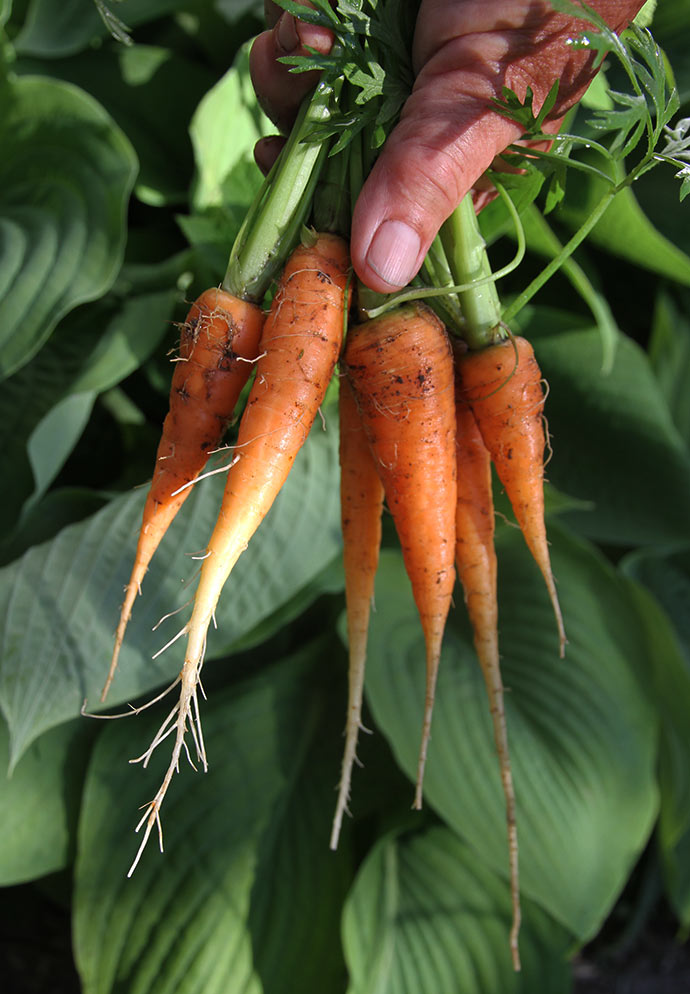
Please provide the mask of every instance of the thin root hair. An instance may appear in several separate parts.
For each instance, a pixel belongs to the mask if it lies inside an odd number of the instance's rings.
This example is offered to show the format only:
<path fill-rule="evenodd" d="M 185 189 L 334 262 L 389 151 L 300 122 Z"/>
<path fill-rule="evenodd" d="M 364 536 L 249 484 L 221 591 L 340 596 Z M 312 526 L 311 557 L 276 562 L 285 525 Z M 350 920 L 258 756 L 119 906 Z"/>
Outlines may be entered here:
<path fill-rule="evenodd" d="M 192 602 L 193 598 L 190 597 L 184 604 L 162 616 L 151 629 L 152 631 L 156 631 L 165 621 L 181 612 Z"/>
<path fill-rule="evenodd" d="M 170 497 L 175 497 L 185 490 L 191 487 L 202 480 L 215 475 L 226 472 L 240 459 L 239 455 L 235 455 L 229 464 L 208 471 L 199 475 L 193 479 L 187 482 L 171 493 Z"/>
<path fill-rule="evenodd" d="M 129 710 L 118 714 L 100 714 L 88 712 L 86 710 L 87 699 L 85 699 L 80 712 L 81 716 L 102 720 L 114 720 L 138 715 L 138 714 L 156 704 L 167 696 L 181 680 L 179 674 L 173 682 L 169 685 L 155 697 L 144 704 L 136 707 L 129 705 Z"/>

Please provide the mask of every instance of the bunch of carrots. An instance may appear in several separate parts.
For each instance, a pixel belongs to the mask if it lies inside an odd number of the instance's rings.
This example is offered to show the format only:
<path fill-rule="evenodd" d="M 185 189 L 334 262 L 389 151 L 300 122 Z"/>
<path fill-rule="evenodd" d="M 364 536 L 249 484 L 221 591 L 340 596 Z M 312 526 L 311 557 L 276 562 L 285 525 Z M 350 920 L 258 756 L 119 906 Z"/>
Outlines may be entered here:
<path fill-rule="evenodd" d="M 528 341 L 510 335 L 500 321 L 500 307 L 470 200 L 462 203 L 436 241 L 432 265 L 440 307 L 422 302 L 423 288 L 365 310 L 366 292 L 353 281 L 344 233 L 349 225 L 348 209 L 333 209 L 331 176 L 336 161 L 341 193 L 346 187 L 336 154 L 327 161 L 328 141 L 307 140 L 333 113 L 333 86 L 324 78 L 304 107 L 287 144 L 254 203 L 236 241 L 222 286 L 204 291 L 188 310 L 175 363 L 170 400 L 103 696 L 111 687 L 128 621 L 149 563 L 171 522 L 203 470 L 209 453 L 219 448 L 245 383 L 254 378 L 241 418 L 218 517 L 202 561 L 191 616 L 175 638 L 186 637 L 184 661 L 178 677 L 179 697 L 141 761 L 147 763 L 155 748 L 170 735 L 174 741 L 170 764 L 138 827 L 146 827 L 131 873 L 159 819 L 164 797 L 190 736 L 205 769 L 206 761 L 197 695 L 209 627 L 226 580 L 277 496 L 312 425 L 339 363 L 341 495 L 349 650 L 349 693 L 343 762 L 331 840 L 335 849 L 347 806 L 361 718 L 368 624 L 381 538 L 381 518 L 385 503 L 395 524 L 426 643 L 426 691 L 414 806 L 420 808 L 442 640 L 458 574 L 488 694 L 506 804 L 513 917 L 510 945 L 517 969 L 520 914 L 515 809 L 499 663 L 492 464 L 511 502 L 528 547 L 543 575 L 555 609 L 561 655 L 565 641 L 546 540 L 543 492 L 545 439 L 541 374 Z M 351 159 L 351 193 L 361 181 L 363 163 Z M 262 310 L 263 298 L 275 286 L 268 314 Z"/>

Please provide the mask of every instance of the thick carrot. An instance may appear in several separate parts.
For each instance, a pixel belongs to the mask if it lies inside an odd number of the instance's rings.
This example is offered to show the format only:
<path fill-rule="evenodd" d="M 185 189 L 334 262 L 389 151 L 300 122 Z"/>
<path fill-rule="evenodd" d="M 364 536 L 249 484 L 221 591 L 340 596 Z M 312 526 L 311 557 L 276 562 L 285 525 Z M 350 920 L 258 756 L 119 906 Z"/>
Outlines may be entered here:
<path fill-rule="evenodd" d="M 353 764 L 355 760 L 358 734 L 361 724 L 362 701 L 368 628 L 381 540 L 381 519 L 384 495 L 383 488 L 351 387 L 346 377 L 341 378 L 339 400 L 341 487 L 341 514 L 349 658 L 349 675 L 348 708 L 345 732 L 345 745 L 339 790 L 330 843 L 330 849 L 337 849 L 343 814 L 347 810 Z"/>
<path fill-rule="evenodd" d="M 171 384 L 169 411 L 165 419 L 157 452 L 153 478 L 144 509 L 133 569 L 127 586 L 116 633 L 113 655 L 101 699 L 105 699 L 113 679 L 126 628 L 136 598 L 151 560 L 171 523 L 191 491 L 191 484 L 201 472 L 209 455 L 220 443 L 257 356 L 264 315 L 258 306 L 239 299 L 220 289 L 212 288 L 203 292 L 191 306 L 181 330 L 180 345 Z"/>
<path fill-rule="evenodd" d="M 197 688 L 205 651 L 207 632 L 223 587 L 231 571 L 278 494 L 313 424 L 338 360 L 346 314 L 346 290 L 349 272 L 349 259 L 346 244 L 334 235 L 320 235 L 311 247 L 298 246 L 286 263 L 264 327 L 255 379 L 240 424 L 236 450 L 238 458 L 229 470 L 220 512 L 204 558 L 190 621 L 180 632 L 188 636 L 184 665 L 180 675 L 180 700 L 144 758 L 146 762 L 174 716 L 175 743 L 171 762 L 159 791 L 149 805 L 143 820 L 148 823 L 140 853 L 158 816 L 159 810 L 185 743 L 188 719 L 201 761 L 206 765 L 198 715 Z"/>
<path fill-rule="evenodd" d="M 424 717 L 414 807 L 421 808 L 423 780 L 442 639 L 454 585 L 456 482 L 454 393 L 452 352 L 443 325 L 429 308 L 419 304 L 406 306 L 350 330 L 345 351 L 345 369 L 350 380 L 400 540 L 404 560 L 425 636 L 427 677 Z"/>
<path fill-rule="evenodd" d="M 544 516 L 544 453 L 546 441 L 543 418 L 544 396 L 541 373 L 530 343 L 525 338 L 515 337 L 482 350 L 468 352 L 457 361 L 462 395 L 472 409 L 484 442 L 507 494 L 529 549 L 543 575 L 553 607 L 558 629 L 560 653 L 563 657 L 566 640 L 562 617 L 550 563 Z"/>
<path fill-rule="evenodd" d="M 515 968 L 520 969 L 518 938 L 521 916 L 519 895 L 518 850 L 514 791 L 507 736 L 503 687 L 499 662 L 497 588 L 497 563 L 494 545 L 494 516 L 491 474 L 491 460 L 471 409 L 463 397 L 459 383 L 456 391 L 457 461 L 456 566 L 474 636 L 474 644 L 486 685 L 505 800 L 513 919 L 511 934 L 511 951 Z"/>

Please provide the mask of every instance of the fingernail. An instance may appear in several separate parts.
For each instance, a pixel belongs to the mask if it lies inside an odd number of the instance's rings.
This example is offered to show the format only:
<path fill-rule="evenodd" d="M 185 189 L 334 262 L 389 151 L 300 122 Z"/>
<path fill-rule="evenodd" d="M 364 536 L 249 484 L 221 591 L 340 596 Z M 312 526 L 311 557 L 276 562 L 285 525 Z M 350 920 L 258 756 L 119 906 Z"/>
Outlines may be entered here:
<path fill-rule="evenodd" d="M 374 235 L 366 257 L 366 262 L 379 277 L 393 287 L 403 287 L 415 276 L 418 268 L 417 263 L 421 245 L 419 236 L 415 230 L 402 221 L 388 220 L 382 223 Z"/>
<path fill-rule="evenodd" d="M 296 27 L 295 20 L 293 16 L 285 12 L 278 21 L 277 26 L 277 40 L 280 47 L 285 54 L 290 54 L 298 47 L 300 42 Z"/>

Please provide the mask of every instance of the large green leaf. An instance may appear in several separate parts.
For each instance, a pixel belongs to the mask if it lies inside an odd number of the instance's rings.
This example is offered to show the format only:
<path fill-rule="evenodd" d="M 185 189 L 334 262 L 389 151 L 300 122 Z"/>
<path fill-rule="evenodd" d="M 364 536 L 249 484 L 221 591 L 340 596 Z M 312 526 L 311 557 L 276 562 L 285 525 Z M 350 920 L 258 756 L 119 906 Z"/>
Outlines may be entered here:
<path fill-rule="evenodd" d="M 530 901 L 525 901 L 520 943 L 522 972 L 513 972 L 508 942 L 511 914 L 508 887 L 463 843 L 446 827 L 434 827 L 427 831 L 389 837 L 381 841 L 368 856 L 357 877 L 345 909 L 343 927 L 344 946 L 351 982 L 347 994 L 528 994 L 569 994 L 570 974 L 565 955 L 571 936 Z"/>
<path fill-rule="evenodd" d="M 86 398 L 109 389 L 141 365 L 166 332 L 177 294 L 172 289 L 133 296 L 124 301 L 106 299 L 77 309 L 63 320 L 37 356 L 5 381 L 0 397 L 0 477 L 13 480 L 13 487 L 2 490 L 2 534 L 13 532 L 20 510 L 30 495 L 40 496 L 76 442 L 84 425 L 72 419 L 71 430 L 66 432 L 63 418 L 59 442 L 63 459 L 55 461 L 56 451 L 51 445 L 47 446 L 45 469 L 40 451 L 30 449 L 30 441 L 42 424 L 51 430 L 55 428 L 54 413 L 59 404 L 70 403 L 74 397 Z"/>
<path fill-rule="evenodd" d="M 657 298 L 649 347 L 650 362 L 661 388 L 676 426 L 690 452 L 690 392 L 687 385 L 690 380 L 690 320 L 674 302 L 669 294 L 661 292 Z"/>
<path fill-rule="evenodd" d="M 563 263 L 562 272 L 590 309 L 599 329 L 602 345 L 602 367 L 608 371 L 612 363 L 619 335 L 615 319 L 604 296 L 593 284 L 585 269 L 571 257 Z M 541 212 L 532 204 L 523 214 L 523 224 L 529 250 L 550 259 L 558 255 L 563 247 Z"/>
<path fill-rule="evenodd" d="M 589 236 L 592 243 L 623 259 L 666 278 L 674 280 L 686 286 L 690 286 L 690 257 L 659 231 L 641 208 L 631 187 L 627 187 L 618 193 Z M 608 187 L 603 181 L 572 169 L 567 197 L 557 212 L 558 219 L 574 230 L 586 221 Z M 689 216 L 687 206 L 679 205 L 677 209 Z M 674 183 L 672 175 L 666 177 L 667 183 Z"/>
<path fill-rule="evenodd" d="M 550 536 L 553 563 L 569 641 L 564 662 L 558 659 L 557 635 L 543 583 L 516 529 L 503 528 L 499 540 L 499 619 L 508 731 L 515 783 L 523 894 L 539 902 L 550 914 L 583 940 L 594 935 L 614 902 L 650 832 L 657 811 L 656 764 L 657 720 L 652 701 L 640 682 L 650 670 L 644 632 L 626 584 L 586 546 L 552 527 Z M 507 849 L 504 807 L 486 697 L 464 612 L 460 606 L 451 616 L 445 639 L 425 783 L 425 799 L 493 869 L 507 876 Z M 415 774 L 424 698 L 424 648 L 407 581 L 397 554 L 387 553 L 381 563 L 372 625 L 366 688 L 375 720 L 391 743 L 399 763 L 412 779 Z"/>
<path fill-rule="evenodd" d="M 690 100 L 690 0 L 661 0 L 656 7 L 651 28 L 656 39 L 664 51 L 670 62 L 678 89 L 681 105 Z"/>
<path fill-rule="evenodd" d="M 333 730 L 332 710 L 342 685 L 329 677 L 334 646 L 318 642 L 242 685 L 211 695 L 201 716 L 210 766 L 206 776 L 185 769 L 175 778 L 163 810 L 165 853 L 161 857 L 153 839 L 130 881 L 124 878 L 139 841 L 133 833 L 138 806 L 145 801 L 162 773 L 163 756 L 144 773 L 126 762 L 135 750 L 143 750 L 157 728 L 155 716 L 110 724 L 98 744 L 86 782 L 75 883 L 75 951 L 85 994 L 127 990 L 131 994 L 215 994 L 314 994 L 341 989 L 342 962 L 339 947 L 340 908 L 351 873 L 347 844 L 335 855 L 328 850 L 328 833 L 340 738 Z"/>
<path fill-rule="evenodd" d="M 257 139 L 276 130 L 259 108 L 249 74 L 249 45 L 240 49 L 233 65 L 218 83 L 208 92 L 199 105 L 192 121 L 190 129 L 197 169 L 197 176 L 193 193 L 193 205 L 199 213 L 206 209 L 236 203 L 236 194 L 233 181 L 234 173 L 242 163 L 253 161 L 252 150 Z M 260 178 L 258 171 L 254 166 L 258 185 Z"/>
<path fill-rule="evenodd" d="M 48 732 L 32 744 L 10 775 L 7 771 L 9 758 L 9 739 L 6 724 L 0 720 L 0 833 L 2 840 L 0 851 L 0 886 L 8 886 L 37 878 L 61 869 L 67 865 L 74 853 L 77 819 L 82 783 L 95 729 L 83 721 L 70 722 Z"/>
<path fill-rule="evenodd" d="M 566 519 L 591 538 L 606 542 L 633 545 L 690 538 L 690 459 L 686 448 L 671 419 L 667 405 L 643 351 L 625 335 L 616 337 L 613 364 L 609 373 L 602 370 L 602 344 L 598 330 L 581 325 L 578 318 L 559 311 L 534 308 L 521 329 L 531 339 L 549 389 L 545 410 L 553 451 L 546 470 L 549 480 L 559 489 L 572 496 L 591 503 L 591 510 L 568 513 Z"/>
<path fill-rule="evenodd" d="M 39 733 L 78 714 L 85 698 L 95 707 L 107 669 L 123 588 L 130 573 L 145 494 L 144 489 L 118 498 L 94 516 L 60 532 L 54 540 L 29 550 L 22 558 L 0 572 L 0 610 L 2 614 L 2 641 L 0 645 L 0 705 L 10 727 L 13 762 Z M 316 592 L 313 582 L 335 556 L 340 548 L 337 430 L 323 431 L 319 424 L 298 457 L 287 482 L 232 575 L 216 611 L 217 628 L 209 633 L 208 655 L 210 659 L 227 652 L 309 585 Z M 127 633 L 110 703 L 134 698 L 169 679 L 181 668 L 180 642 L 153 661 L 151 657 L 181 628 L 187 613 L 170 616 L 156 632 L 151 629 L 163 616 L 182 608 L 188 613 L 192 586 L 199 568 L 195 555 L 205 548 L 218 512 L 223 480 L 217 476 L 197 486 L 175 521 L 152 563 Z"/>
<path fill-rule="evenodd" d="M 61 317 L 78 304 L 102 295 L 114 281 L 121 263 L 125 236 L 125 209 L 137 169 L 136 157 L 127 139 L 97 102 L 80 89 L 54 80 L 26 77 L 14 80 L 5 90 L 9 98 L 0 118 L 0 145 L 4 149 L 0 164 L 0 304 L 4 318 L 0 327 L 0 375 L 4 378 L 24 364 L 45 341 Z"/>
<path fill-rule="evenodd" d="M 51 0 L 30 0 L 23 28 L 15 40 L 15 47 L 19 53 L 44 57 L 63 57 L 83 50 L 98 40 L 108 36 L 108 29 L 99 15 L 94 0 L 61 0 L 57 4 Z M 121 5 L 111 0 L 105 0 L 105 5 L 130 28 L 174 11 L 185 5 L 185 0 L 127 0 Z"/>
<path fill-rule="evenodd" d="M 142 44 L 129 47 L 120 46 L 84 52 L 70 59 L 47 60 L 26 58 L 20 59 L 16 67 L 18 72 L 50 75 L 72 83 L 87 91 L 105 107 L 133 144 L 140 163 L 135 192 L 140 199 L 155 205 L 171 202 L 183 202 L 186 197 L 193 166 L 192 148 L 188 133 L 188 126 L 196 105 L 216 79 L 210 70 L 175 51 Z"/>
<path fill-rule="evenodd" d="M 652 591 L 655 601 L 642 589 L 637 592 L 639 611 L 647 626 L 654 668 L 653 690 L 661 721 L 660 777 L 661 801 L 659 825 L 659 838 L 668 891 L 677 914 L 686 926 L 690 923 L 690 749 L 690 622 L 688 607 L 690 600 L 690 549 L 675 550 L 646 550 L 627 556 L 622 565 L 626 572 Z"/>

